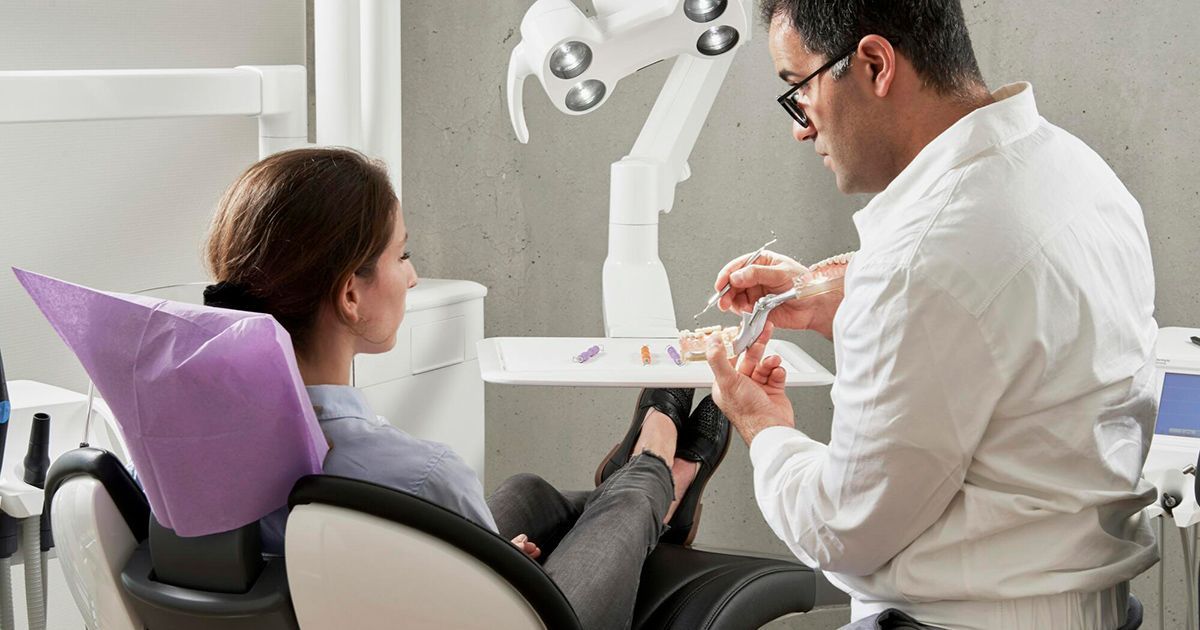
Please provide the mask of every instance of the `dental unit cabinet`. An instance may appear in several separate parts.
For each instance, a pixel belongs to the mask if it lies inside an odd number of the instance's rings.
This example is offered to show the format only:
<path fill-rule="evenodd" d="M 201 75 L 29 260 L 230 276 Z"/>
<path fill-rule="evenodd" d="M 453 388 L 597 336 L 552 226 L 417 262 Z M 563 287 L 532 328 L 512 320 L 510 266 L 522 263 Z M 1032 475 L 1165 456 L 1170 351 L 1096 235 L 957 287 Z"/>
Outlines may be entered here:
<path fill-rule="evenodd" d="M 481 379 L 477 344 L 483 337 L 485 287 L 475 282 L 424 278 L 407 295 L 406 315 L 397 333 L 395 347 L 387 353 L 376 355 L 359 355 L 355 358 L 353 384 L 363 391 L 373 410 L 401 429 L 416 436 L 449 444 L 482 478 L 484 471 L 484 383 Z"/>

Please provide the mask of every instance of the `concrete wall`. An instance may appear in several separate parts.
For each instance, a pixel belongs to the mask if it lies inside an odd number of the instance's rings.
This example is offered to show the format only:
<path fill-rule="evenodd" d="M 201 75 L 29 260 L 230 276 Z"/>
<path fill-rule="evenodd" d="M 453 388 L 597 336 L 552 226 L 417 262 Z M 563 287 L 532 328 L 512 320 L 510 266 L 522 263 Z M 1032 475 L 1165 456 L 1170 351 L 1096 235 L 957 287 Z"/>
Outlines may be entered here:
<path fill-rule="evenodd" d="M 534 86 L 525 91 L 531 143 L 522 147 L 513 137 L 504 103 L 503 79 L 520 20 L 531 2 L 407 0 L 404 6 L 404 204 L 418 271 L 429 276 L 469 278 L 488 285 L 487 335 L 601 335 L 600 268 L 605 254 L 609 164 L 627 153 L 670 68 L 662 63 L 621 82 L 604 108 L 583 118 L 561 115 Z M 1191 62 L 1189 35 L 1200 29 L 1200 10 L 1194 0 L 1119 2 L 1008 0 L 964 2 L 982 69 L 992 88 L 1017 80 L 1033 82 L 1043 116 L 1081 137 L 1105 157 L 1144 207 L 1156 259 L 1160 325 L 1200 325 L 1200 285 L 1194 277 L 1195 250 L 1200 241 L 1200 178 L 1191 154 L 1200 143 L 1200 116 L 1192 105 L 1200 85 L 1200 70 Z M 692 157 L 693 178 L 680 186 L 674 212 L 662 218 L 661 252 L 681 319 L 698 310 L 710 292 L 712 276 L 730 255 L 757 248 L 773 228 L 780 234 L 779 249 L 810 261 L 857 247 L 850 217 L 868 198 L 842 196 L 809 147 L 796 145 L 789 135 L 789 120 L 773 101 L 784 85 L 775 78 L 761 28 L 737 59 Z M 510 474 L 531 470 L 564 487 L 588 488 L 596 462 L 627 428 L 635 390 L 524 388 L 488 385 L 488 489 Z M 745 446 L 737 442 L 708 490 L 699 544 L 785 554 L 756 511 Z M 798 426 L 817 439 L 828 439 L 831 410 L 827 387 L 793 391 Z M 1176 536 L 1169 532 L 1168 625 L 1180 627 L 1185 603 Z M 777 624 L 781 627 L 834 628 L 848 618 L 844 607 Z M 1157 582 L 1154 571 L 1136 581 L 1135 590 L 1147 605 L 1147 627 L 1157 626 Z M 830 344 L 812 334 L 789 336 L 827 367 L 833 364 Z"/>

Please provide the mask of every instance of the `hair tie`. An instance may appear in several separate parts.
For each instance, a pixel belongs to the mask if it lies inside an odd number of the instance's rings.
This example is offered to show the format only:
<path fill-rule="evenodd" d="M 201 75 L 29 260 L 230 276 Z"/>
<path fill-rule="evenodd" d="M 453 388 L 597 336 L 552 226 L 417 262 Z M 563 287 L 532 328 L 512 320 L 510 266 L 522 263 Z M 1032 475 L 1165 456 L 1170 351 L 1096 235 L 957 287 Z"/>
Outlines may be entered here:
<path fill-rule="evenodd" d="M 204 302 L 205 306 L 260 313 L 269 314 L 263 301 L 258 297 L 253 295 L 242 285 L 223 281 L 206 287 L 203 293 Z"/>

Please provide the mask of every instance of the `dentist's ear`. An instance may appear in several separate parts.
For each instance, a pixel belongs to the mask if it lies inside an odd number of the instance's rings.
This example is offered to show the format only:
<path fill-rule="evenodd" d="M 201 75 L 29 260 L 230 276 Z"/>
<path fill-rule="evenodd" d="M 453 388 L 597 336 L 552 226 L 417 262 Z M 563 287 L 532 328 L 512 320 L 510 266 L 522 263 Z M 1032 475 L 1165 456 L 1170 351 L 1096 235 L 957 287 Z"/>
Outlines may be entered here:
<path fill-rule="evenodd" d="M 894 47 L 887 39 L 878 35 L 868 35 L 862 39 L 852 64 L 860 64 L 865 71 L 869 72 L 872 93 L 879 97 L 886 97 L 889 93 L 897 71 L 898 58 Z"/>

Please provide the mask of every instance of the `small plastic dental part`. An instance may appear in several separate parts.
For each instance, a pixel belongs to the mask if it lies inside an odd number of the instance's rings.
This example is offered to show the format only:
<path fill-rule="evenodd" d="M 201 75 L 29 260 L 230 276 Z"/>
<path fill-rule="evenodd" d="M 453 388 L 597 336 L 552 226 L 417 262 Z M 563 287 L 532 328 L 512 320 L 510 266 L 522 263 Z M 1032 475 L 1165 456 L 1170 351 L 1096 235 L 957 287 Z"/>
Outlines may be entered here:
<path fill-rule="evenodd" d="M 667 354 L 671 359 L 677 366 L 683 366 L 683 361 L 680 355 L 673 345 L 668 345 L 666 349 Z"/>
<path fill-rule="evenodd" d="M 573 357 L 574 362 L 581 363 L 585 363 L 595 357 L 603 350 L 602 346 L 594 345 L 588 349 Z"/>
<path fill-rule="evenodd" d="M 643 366 L 649 366 L 651 363 L 651 354 L 650 350 L 648 346 L 645 345 L 641 347 L 641 360 Z"/>

